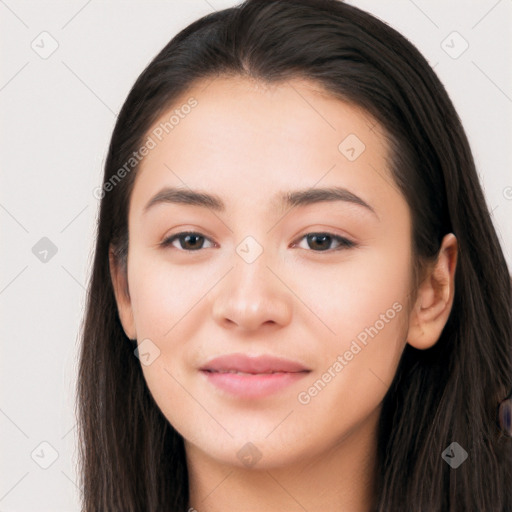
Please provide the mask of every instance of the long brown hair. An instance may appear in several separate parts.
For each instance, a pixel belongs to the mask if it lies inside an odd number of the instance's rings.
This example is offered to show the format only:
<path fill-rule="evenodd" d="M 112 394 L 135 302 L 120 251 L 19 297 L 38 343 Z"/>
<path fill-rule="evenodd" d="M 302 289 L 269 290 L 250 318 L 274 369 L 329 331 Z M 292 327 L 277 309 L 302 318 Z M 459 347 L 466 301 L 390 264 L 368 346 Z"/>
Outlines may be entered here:
<path fill-rule="evenodd" d="M 221 75 L 248 76 L 272 83 L 300 77 L 315 81 L 333 95 L 363 108 L 382 125 L 393 154 L 391 169 L 396 183 L 410 206 L 413 222 L 413 249 L 418 265 L 436 257 L 443 235 L 452 231 L 457 236 L 459 249 L 453 309 L 440 339 L 431 349 L 420 351 L 407 345 L 383 405 L 379 429 L 378 476 L 375 511 L 495 512 L 512 510 L 512 488 L 511 439 L 501 434 L 496 423 L 497 405 L 511 390 L 511 286 L 507 267 L 480 185 L 468 141 L 455 109 L 440 81 L 418 50 L 395 30 L 364 11 L 335 0 L 249 0 L 240 5 L 205 16 L 185 28 L 166 45 L 136 80 L 121 110 L 113 132 L 104 171 L 104 184 L 112 183 L 102 191 L 95 253 L 84 319 L 77 392 L 83 511 L 186 511 L 188 504 L 188 481 L 183 440 L 160 411 L 147 388 L 139 362 L 119 320 L 109 269 L 109 247 L 114 247 L 118 260 L 125 265 L 128 251 L 128 207 L 137 165 L 113 185 L 112 178 L 143 142 L 153 122 L 198 80 Z M 454 441 L 468 451 L 469 459 L 455 470 L 440 455 Z"/>

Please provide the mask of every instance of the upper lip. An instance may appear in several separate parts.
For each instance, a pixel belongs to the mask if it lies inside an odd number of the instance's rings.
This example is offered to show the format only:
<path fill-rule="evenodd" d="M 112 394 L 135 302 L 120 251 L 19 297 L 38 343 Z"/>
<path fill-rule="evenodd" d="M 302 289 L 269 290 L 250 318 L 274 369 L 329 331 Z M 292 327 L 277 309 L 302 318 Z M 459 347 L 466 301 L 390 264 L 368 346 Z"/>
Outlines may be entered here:
<path fill-rule="evenodd" d="M 230 354 L 214 358 L 209 361 L 200 368 L 201 370 L 216 371 L 237 371 L 247 373 L 255 373 L 253 374 L 278 372 L 295 373 L 309 371 L 305 366 L 299 363 L 286 359 L 268 355 L 254 356 L 250 356 L 243 354 Z"/>

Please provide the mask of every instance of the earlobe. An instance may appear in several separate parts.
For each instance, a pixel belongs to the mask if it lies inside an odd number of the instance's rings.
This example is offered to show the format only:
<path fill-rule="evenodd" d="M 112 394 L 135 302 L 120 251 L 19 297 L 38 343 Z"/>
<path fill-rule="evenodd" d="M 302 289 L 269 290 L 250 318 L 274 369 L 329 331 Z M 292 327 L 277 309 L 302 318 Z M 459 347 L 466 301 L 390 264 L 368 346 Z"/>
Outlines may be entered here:
<path fill-rule="evenodd" d="M 417 298 L 409 319 L 408 343 L 415 348 L 422 350 L 430 348 L 437 342 L 446 324 L 452 308 L 454 296 L 455 274 L 457 259 L 457 238 L 450 232 L 443 239 L 436 263 L 428 271 L 417 292 Z"/>
<path fill-rule="evenodd" d="M 127 337 L 132 340 L 136 340 L 136 332 L 132 308 L 131 301 L 129 294 L 127 279 L 127 271 L 119 262 L 112 247 L 109 248 L 109 265 L 112 284 L 116 300 L 119 317 L 124 330 Z"/>

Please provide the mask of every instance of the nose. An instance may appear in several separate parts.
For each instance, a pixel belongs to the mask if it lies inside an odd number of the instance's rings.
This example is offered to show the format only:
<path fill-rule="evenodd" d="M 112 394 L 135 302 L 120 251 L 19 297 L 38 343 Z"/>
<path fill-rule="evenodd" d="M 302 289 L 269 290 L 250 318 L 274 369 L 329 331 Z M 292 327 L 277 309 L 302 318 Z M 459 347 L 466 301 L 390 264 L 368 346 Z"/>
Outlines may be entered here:
<path fill-rule="evenodd" d="M 234 267 L 222 280 L 217 287 L 213 302 L 213 317 L 223 328 L 238 329 L 245 331 L 254 331 L 260 329 L 264 325 L 272 325 L 276 327 L 282 327 L 290 323 L 292 317 L 293 301 L 293 294 L 285 284 L 287 280 L 280 265 L 269 265 L 265 252 L 255 261 L 248 263 L 235 254 Z"/>

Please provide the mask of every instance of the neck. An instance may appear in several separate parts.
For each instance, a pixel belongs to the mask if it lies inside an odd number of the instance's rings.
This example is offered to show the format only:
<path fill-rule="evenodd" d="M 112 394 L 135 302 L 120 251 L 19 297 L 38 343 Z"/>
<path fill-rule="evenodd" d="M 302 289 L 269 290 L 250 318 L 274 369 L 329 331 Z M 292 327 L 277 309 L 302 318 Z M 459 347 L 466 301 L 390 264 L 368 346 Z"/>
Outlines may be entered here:
<path fill-rule="evenodd" d="M 195 446 L 185 441 L 189 479 L 190 512 L 202 512 L 279 510 L 288 512 L 294 511 L 369 512 L 373 505 L 377 451 L 377 427 L 380 408 L 323 452 L 294 464 L 263 469 L 245 468 L 220 463 Z"/>

